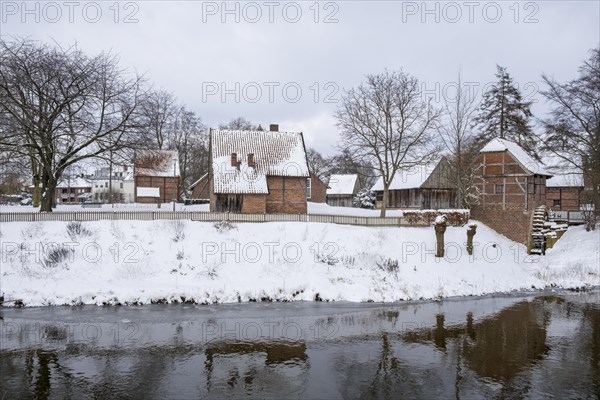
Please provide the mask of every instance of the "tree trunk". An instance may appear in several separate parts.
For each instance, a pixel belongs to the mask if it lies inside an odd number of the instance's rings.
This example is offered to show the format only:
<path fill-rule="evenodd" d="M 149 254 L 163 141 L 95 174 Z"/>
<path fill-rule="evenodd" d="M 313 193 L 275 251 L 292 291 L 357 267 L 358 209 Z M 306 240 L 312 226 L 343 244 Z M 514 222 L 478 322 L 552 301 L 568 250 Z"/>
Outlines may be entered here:
<path fill-rule="evenodd" d="M 384 218 L 385 216 L 386 218 L 386 212 L 389 194 L 389 187 L 385 185 L 384 186 L 383 197 L 381 210 L 380 217 Z"/>
<path fill-rule="evenodd" d="M 45 171 L 42 177 L 42 188 L 41 199 L 40 212 L 51 212 L 54 205 L 56 188 L 57 184 L 57 180 L 51 177 Z"/>
<path fill-rule="evenodd" d="M 32 206 L 36 208 L 39 207 L 40 201 L 40 168 L 34 158 L 30 156 L 31 169 L 33 177 L 33 181 L 32 182 L 33 186 L 32 201 Z"/>
<path fill-rule="evenodd" d="M 467 235 L 467 243 L 466 248 L 469 255 L 473 255 L 473 238 L 476 233 L 477 224 L 471 224 L 468 226 Z"/>
<path fill-rule="evenodd" d="M 436 220 L 434 227 L 435 232 L 436 236 L 436 257 L 444 258 L 444 249 L 445 245 L 444 240 L 444 235 L 446 228 L 446 217 L 440 220 Z"/>

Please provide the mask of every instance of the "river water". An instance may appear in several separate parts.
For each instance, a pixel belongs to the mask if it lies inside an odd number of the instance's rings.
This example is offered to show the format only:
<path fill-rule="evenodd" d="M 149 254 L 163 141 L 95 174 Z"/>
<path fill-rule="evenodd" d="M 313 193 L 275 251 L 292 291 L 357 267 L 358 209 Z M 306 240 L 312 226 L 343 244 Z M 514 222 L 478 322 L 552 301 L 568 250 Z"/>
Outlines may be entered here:
<path fill-rule="evenodd" d="M 21 398 L 311 398 L 319 399 L 344 398 L 600 398 L 600 291 L 580 293 L 564 292 L 447 300 L 442 302 L 412 302 L 389 304 L 322 303 L 314 302 L 270 303 L 200 306 L 186 304 L 114 307 L 77 307 L 1 308 L 0 399 Z"/>

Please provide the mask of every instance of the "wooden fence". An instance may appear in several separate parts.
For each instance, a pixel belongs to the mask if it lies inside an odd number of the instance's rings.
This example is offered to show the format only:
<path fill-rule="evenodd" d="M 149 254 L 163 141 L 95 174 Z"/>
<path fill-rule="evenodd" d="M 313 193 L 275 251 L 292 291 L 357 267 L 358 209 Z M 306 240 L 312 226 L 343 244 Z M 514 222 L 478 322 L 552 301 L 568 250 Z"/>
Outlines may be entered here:
<path fill-rule="evenodd" d="M 62 211 L 56 211 L 51 213 L 39 212 L 0 212 L 0 223 L 9 222 L 63 221 L 135 220 L 185 220 L 211 222 L 223 221 L 240 222 L 308 222 L 329 223 L 364 226 L 429 226 L 432 222 L 427 220 L 410 223 L 403 217 L 396 216 L 383 218 L 379 217 L 315 214 L 249 214 L 227 213 L 216 213 L 196 211 Z"/>

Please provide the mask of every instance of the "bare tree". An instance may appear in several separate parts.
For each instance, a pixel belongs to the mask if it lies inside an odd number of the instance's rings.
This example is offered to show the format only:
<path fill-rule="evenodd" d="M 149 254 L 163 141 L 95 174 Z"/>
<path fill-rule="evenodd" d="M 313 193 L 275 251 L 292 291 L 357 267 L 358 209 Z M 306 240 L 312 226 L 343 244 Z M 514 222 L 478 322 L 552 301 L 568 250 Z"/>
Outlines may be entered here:
<path fill-rule="evenodd" d="M 591 51 L 591 57 L 579 68 L 579 77 L 562 85 L 546 75 L 542 76 L 547 86 L 547 90 L 541 93 L 552 103 L 553 109 L 548 117 L 543 122 L 545 131 L 541 138 L 543 149 L 558 157 L 562 161 L 563 165 L 582 172 L 588 188 L 592 191 L 596 211 L 600 210 L 600 195 L 599 191 L 600 181 L 600 47 Z"/>
<path fill-rule="evenodd" d="M 470 207 L 477 199 L 473 192 L 474 163 L 477 152 L 477 147 L 474 143 L 474 134 L 471 128 L 477 105 L 475 96 L 463 84 L 460 70 L 458 74 L 456 93 L 453 97 L 446 97 L 444 101 L 442 121 L 438 127 L 439 135 L 446 149 L 449 153 L 448 159 L 449 163 L 448 180 L 455 187 L 457 194 L 457 202 L 459 207 Z"/>
<path fill-rule="evenodd" d="M 310 172 L 317 176 L 320 180 L 326 181 L 325 177 L 326 178 L 329 174 L 329 163 L 318 151 L 313 148 L 307 148 L 307 157 L 308 165 Z"/>
<path fill-rule="evenodd" d="M 139 135 L 141 124 L 138 113 L 142 93 L 141 88 L 142 78 L 119 69 L 117 57 L 111 54 L 103 53 L 93 57 L 86 56 L 75 44 L 66 48 L 44 44 L 22 39 L 17 39 L 11 42 L 0 40 L 0 109 L 14 121 L 14 132 L 22 136 L 18 140 L 3 131 L 0 141 L 3 145 L 18 149 L 22 154 L 29 155 L 40 165 L 41 201 L 40 211 L 52 211 L 56 186 L 66 168 L 86 159 L 97 157 L 109 151 L 125 146 Z"/>
<path fill-rule="evenodd" d="M 422 99 L 417 79 L 401 71 L 395 72 L 386 71 L 377 75 L 368 75 L 366 82 L 344 94 L 341 104 L 336 113 L 337 124 L 341 131 L 341 147 L 347 149 L 366 163 L 372 164 L 383 180 L 383 200 L 381 216 L 385 217 L 391 182 L 399 170 L 425 164 L 431 161 L 438 155 L 439 147 L 433 134 L 440 112 L 432 107 L 431 103 Z"/>
<path fill-rule="evenodd" d="M 148 147 L 152 148 L 154 144 L 159 149 L 165 149 L 172 138 L 175 120 L 176 120 L 178 109 L 174 95 L 163 90 L 150 91 L 147 96 L 141 104 L 141 111 L 144 116 L 147 128 L 147 134 L 149 138 Z"/>
<path fill-rule="evenodd" d="M 181 194 L 188 196 L 187 188 L 198 178 L 204 173 L 208 171 L 208 165 L 209 161 L 208 152 L 208 137 L 206 133 L 206 128 L 202 123 L 201 118 L 197 116 L 194 112 L 181 107 L 178 113 L 174 124 L 173 135 L 169 147 L 178 150 L 180 170 Z"/>
<path fill-rule="evenodd" d="M 219 125 L 219 129 L 242 130 L 259 130 L 260 125 L 257 125 L 240 116 L 231 120 L 227 123 L 222 123 Z"/>
<path fill-rule="evenodd" d="M 359 187 L 362 189 L 370 189 L 377 179 L 377 174 L 370 163 L 360 159 L 353 154 L 347 149 L 341 149 L 341 151 L 326 160 L 329 167 L 330 174 L 358 174 Z"/>

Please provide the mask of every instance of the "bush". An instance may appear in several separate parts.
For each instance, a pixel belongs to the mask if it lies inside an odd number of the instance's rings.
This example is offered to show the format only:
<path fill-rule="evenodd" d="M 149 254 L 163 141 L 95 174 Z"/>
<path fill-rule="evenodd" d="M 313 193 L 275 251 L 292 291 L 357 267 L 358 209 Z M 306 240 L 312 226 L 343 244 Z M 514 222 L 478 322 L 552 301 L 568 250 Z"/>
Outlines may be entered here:
<path fill-rule="evenodd" d="M 74 252 L 74 249 L 69 247 L 65 245 L 54 245 L 50 244 L 45 247 L 41 263 L 44 268 L 54 268 L 62 264 L 62 265 L 66 267 L 65 262 L 68 261 L 71 256 Z"/>
<path fill-rule="evenodd" d="M 399 269 L 399 264 L 398 260 L 393 259 L 389 258 L 377 257 L 376 262 L 376 264 L 381 270 L 386 271 L 390 273 L 396 273 Z"/>
<path fill-rule="evenodd" d="M 72 221 L 67 224 L 66 230 L 67 229 L 68 236 L 73 240 L 79 237 L 86 237 L 92 235 L 92 231 L 85 227 L 82 222 L 78 221 Z"/>
<path fill-rule="evenodd" d="M 455 226 L 464 226 L 469 221 L 470 213 L 468 210 L 463 211 L 459 210 L 417 210 L 413 211 L 404 211 L 403 214 L 407 223 L 413 225 L 431 225 L 435 220 L 437 216 L 446 215 L 448 225 Z"/>
<path fill-rule="evenodd" d="M 185 237 L 185 225 L 184 221 L 180 220 L 172 220 L 169 225 L 171 230 L 173 234 L 172 241 L 177 242 L 184 239 Z"/>
<path fill-rule="evenodd" d="M 221 233 L 229 231 L 233 229 L 237 229 L 237 227 L 231 222 L 226 220 L 222 220 L 214 223 L 214 226 L 219 233 Z"/>

